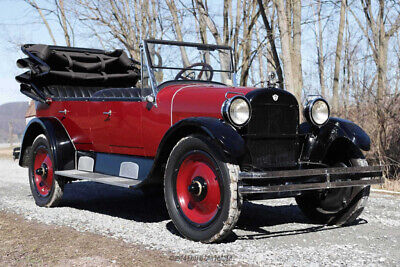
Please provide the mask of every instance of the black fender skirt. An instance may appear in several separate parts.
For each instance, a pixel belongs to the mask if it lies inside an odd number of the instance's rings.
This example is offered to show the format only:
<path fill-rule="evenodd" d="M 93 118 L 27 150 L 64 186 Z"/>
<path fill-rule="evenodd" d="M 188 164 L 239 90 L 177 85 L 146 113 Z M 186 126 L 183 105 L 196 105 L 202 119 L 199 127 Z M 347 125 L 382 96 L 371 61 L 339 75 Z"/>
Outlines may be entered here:
<path fill-rule="evenodd" d="M 58 119 L 51 117 L 44 118 L 35 118 L 30 121 L 26 127 L 23 137 L 21 147 L 20 157 L 19 161 L 19 165 L 23 167 L 27 167 L 23 157 L 27 156 L 25 152 L 32 144 L 34 140 L 38 135 L 43 134 L 46 136 L 50 144 L 50 148 L 54 157 L 55 165 L 56 170 L 65 170 L 74 169 L 75 165 L 75 149 L 73 144 L 70 138 L 65 129 L 59 121 Z"/>
<path fill-rule="evenodd" d="M 330 118 L 326 124 L 320 128 L 316 128 L 308 122 L 305 122 L 300 125 L 299 134 L 306 134 L 305 144 L 303 150 L 303 160 L 320 161 L 324 158 L 331 147 L 339 142 L 345 142 L 350 144 L 349 150 L 356 148 L 361 154 L 360 150 L 369 151 L 371 142 L 370 138 L 362 128 L 350 121 L 339 118 Z"/>
<path fill-rule="evenodd" d="M 185 136 L 198 133 L 205 134 L 215 142 L 217 150 L 219 150 L 226 161 L 232 163 L 238 163 L 241 158 L 245 154 L 246 148 L 244 139 L 240 135 L 233 126 L 230 125 L 217 118 L 203 117 L 192 117 L 190 118 L 184 119 L 173 125 L 164 136 L 159 146 L 158 151 L 161 152 L 166 146 L 171 145 L 170 142 L 175 139 L 174 137 L 184 134 Z"/>

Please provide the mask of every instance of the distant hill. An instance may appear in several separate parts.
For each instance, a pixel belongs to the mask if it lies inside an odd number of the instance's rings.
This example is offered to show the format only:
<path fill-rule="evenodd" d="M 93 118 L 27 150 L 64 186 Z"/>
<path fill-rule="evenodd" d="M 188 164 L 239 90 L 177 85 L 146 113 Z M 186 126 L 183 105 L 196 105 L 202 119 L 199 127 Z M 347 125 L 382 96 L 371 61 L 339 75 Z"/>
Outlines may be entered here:
<path fill-rule="evenodd" d="M 0 105 L 0 143 L 8 142 L 10 134 L 10 121 L 12 124 L 13 134 L 17 135 L 18 139 L 20 139 L 22 135 L 25 128 L 25 113 L 28 107 L 29 102 L 13 102 Z M 14 136 L 14 142 L 18 142 L 17 141 Z"/>

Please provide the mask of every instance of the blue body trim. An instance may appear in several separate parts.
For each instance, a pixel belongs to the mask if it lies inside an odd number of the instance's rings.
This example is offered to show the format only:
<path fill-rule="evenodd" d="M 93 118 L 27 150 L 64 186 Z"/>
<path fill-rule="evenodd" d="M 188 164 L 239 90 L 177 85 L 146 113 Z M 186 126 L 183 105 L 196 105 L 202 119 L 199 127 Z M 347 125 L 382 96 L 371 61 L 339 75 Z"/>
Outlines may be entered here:
<path fill-rule="evenodd" d="M 96 156 L 94 172 L 96 172 L 114 176 L 119 176 L 120 170 L 120 166 L 122 162 L 132 162 L 138 164 L 139 168 L 138 180 L 142 181 L 146 179 L 153 165 L 154 160 L 146 158 L 134 156 L 122 155 L 118 154 L 96 153 Z"/>

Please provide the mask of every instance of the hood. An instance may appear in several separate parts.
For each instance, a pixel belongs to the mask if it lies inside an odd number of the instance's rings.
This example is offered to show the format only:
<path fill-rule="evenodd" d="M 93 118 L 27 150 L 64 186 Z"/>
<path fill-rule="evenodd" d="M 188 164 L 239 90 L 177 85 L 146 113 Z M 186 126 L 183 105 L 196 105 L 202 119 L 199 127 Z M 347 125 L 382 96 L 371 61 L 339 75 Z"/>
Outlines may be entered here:
<path fill-rule="evenodd" d="M 215 85 L 201 85 L 197 84 L 195 85 L 185 85 L 176 90 L 172 96 L 171 103 L 172 122 L 175 123 L 183 119 L 190 117 L 213 117 L 222 119 L 221 110 L 222 104 L 226 99 L 238 94 L 242 94 L 245 95 L 250 92 L 257 89 L 252 87 L 231 87 Z"/>

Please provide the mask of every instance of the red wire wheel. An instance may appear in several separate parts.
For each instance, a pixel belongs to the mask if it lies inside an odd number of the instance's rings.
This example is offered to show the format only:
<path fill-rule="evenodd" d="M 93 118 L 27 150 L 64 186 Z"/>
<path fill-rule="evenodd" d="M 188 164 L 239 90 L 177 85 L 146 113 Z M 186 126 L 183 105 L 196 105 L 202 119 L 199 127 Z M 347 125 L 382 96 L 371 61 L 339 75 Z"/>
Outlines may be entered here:
<path fill-rule="evenodd" d="M 34 164 L 33 173 L 35 186 L 37 191 L 40 196 L 44 197 L 48 196 L 51 191 L 53 184 L 53 166 L 51 158 L 49 153 L 46 147 L 42 146 L 35 151 L 34 160 Z"/>
<path fill-rule="evenodd" d="M 209 155 L 203 152 L 191 152 L 186 156 L 181 164 L 177 175 L 176 186 L 176 195 L 182 212 L 188 220 L 196 224 L 203 225 L 208 223 L 213 220 L 219 209 L 221 201 L 221 190 L 215 165 Z"/>

